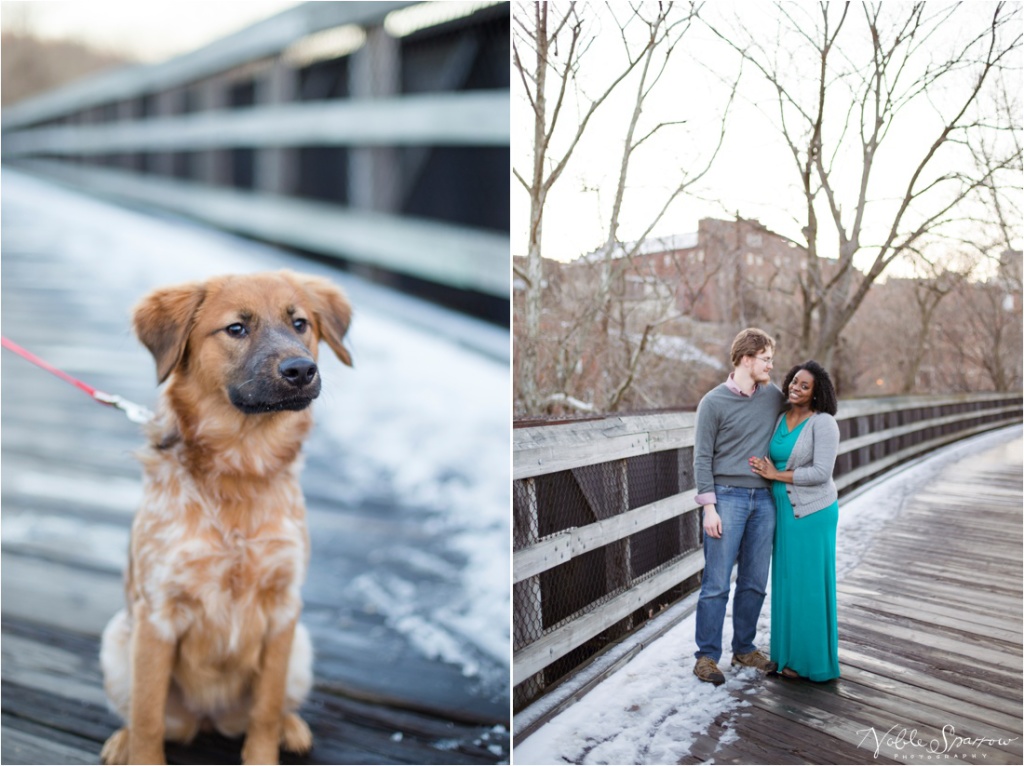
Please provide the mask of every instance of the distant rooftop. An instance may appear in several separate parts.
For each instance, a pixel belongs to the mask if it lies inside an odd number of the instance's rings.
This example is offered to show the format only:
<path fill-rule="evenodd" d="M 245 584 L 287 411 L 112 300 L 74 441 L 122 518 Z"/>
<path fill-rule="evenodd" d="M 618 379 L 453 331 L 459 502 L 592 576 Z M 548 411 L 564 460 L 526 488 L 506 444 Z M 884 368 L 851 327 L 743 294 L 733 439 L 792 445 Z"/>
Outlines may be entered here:
<path fill-rule="evenodd" d="M 658 253 L 688 249 L 698 246 L 699 237 L 697 232 L 658 237 L 651 237 L 638 243 L 636 241 L 621 243 L 617 243 L 612 253 L 612 258 L 621 258 L 632 252 L 636 248 L 635 255 L 648 255 Z M 604 257 L 603 249 L 598 249 L 577 259 L 583 262 L 595 262 Z"/>

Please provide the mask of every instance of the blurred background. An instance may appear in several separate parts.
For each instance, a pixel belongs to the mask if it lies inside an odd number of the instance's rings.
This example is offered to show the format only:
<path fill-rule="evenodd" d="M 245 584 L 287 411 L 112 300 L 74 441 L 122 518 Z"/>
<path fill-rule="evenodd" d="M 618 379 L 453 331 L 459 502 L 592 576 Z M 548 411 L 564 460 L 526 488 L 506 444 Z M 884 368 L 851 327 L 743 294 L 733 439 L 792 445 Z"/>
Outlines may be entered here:
<path fill-rule="evenodd" d="M 4 2 L 3 7 L 3 160 L 96 192 L 185 214 L 230 230 L 339 260 L 363 274 L 506 325 L 508 321 L 509 7 L 507 3 L 312 2 L 308 3 L 126 3 Z"/>
<path fill-rule="evenodd" d="M 130 333 L 130 309 L 149 289 L 221 274 L 289 268 L 329 278 L 347 291 L 355 312 L 347 341 L 356 367 L 346 368 L 324 349 L 319 362 L 324 381 L 302 475 L 313 547 L 302 612 L 316 648 L 315 689 L 302 709 L 317 742 L 309 756 L 284 755 L 283 763 L 500 763 L 509 761 L 510 552 L 509 127 L 509 8 L 507 3 L 309 2 L 116 3 L 6 2 L 0 5 L 2 28 L 2 335 L 91 386 L 155 408 L 157 389 L 152 358 Z M 143 493 L 135 452 L 144 441 L 138 426 L 6 350 L 2 351 L 2 601 L 3 763 L 96 763 L 103 742 L 121 724 L 106 706 L 97 657 L 99 633 L 124 602 L 123 579 L 131 520 Z M 169 762 L 238 763 L 240 743 L 204 734 L 191 748 L 169 747 Z"/>

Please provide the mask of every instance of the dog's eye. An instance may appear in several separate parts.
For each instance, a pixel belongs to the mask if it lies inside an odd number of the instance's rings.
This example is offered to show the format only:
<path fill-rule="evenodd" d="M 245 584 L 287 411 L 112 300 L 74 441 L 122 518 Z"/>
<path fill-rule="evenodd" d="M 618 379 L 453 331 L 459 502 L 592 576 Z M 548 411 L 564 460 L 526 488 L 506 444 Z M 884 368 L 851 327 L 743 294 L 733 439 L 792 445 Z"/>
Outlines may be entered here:
<path fill-rule="evenodd" d="M 292 323 L 295 330 L 300 334 L 305 332 L 308 326 L 308 320 L 299 318 L 300 319 L 294 319 Z"/>
<path fill-rule="evenodd" d="M 230 337 L 237 338 L 244 338 L 248 333 L 247 329 L 242 323 L 235 323 L 226 327 L 225 330 Z"/>

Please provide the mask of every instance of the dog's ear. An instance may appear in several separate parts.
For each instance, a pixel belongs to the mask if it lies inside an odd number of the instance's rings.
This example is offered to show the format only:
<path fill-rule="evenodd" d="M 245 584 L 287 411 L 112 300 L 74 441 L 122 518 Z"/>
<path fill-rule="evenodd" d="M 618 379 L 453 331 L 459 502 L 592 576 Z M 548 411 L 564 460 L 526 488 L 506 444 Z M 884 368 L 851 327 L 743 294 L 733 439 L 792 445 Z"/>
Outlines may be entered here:
<path fill-rule="evenodd" d="M 289 276 L 298 279 L 310 300 L 322 338 L 346 366 L 353 366 L 351 355 L 342 342 L 349 328 L 352 312 L 350 304 L 342 291 L 326 279 L 298 275 L 293 273 Z"/>
<path fill-rule="evenodd" d="M 152 354 L 156 363 L 158 382 L 162 384 L 183 359 L 189 334 L 193 326 L 196 314 L 205 296 L 205 289 L 201 283 L 191 283 L 182 285 L 158 289 L 145 296 L 135 308 L 133 314 L 133 324 L 136 335 Z"/>

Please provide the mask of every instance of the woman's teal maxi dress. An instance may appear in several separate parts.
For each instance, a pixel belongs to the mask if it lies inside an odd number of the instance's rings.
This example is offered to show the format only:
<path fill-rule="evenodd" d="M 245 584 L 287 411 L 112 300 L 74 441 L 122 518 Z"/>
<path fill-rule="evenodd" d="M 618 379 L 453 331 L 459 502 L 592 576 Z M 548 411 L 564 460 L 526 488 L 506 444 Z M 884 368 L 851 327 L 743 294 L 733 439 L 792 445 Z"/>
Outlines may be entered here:
<path fill-rule="evenodd" d="M 771 484 L 776 507 L 776 525 L 772 566 L 771 623 L 770 653 L 780 670 L 786 667 L 813 681 L 825 681 L 839 677 L 836 596 L 836 533 L 838 518 L 838 502 L 802 518 L 796 518 L 784 483 L 776 481 Z M 783 417 L 770 442 L 769 455 L 777 470 L 783 471 L 806 420 L 791 433 Z"/>

